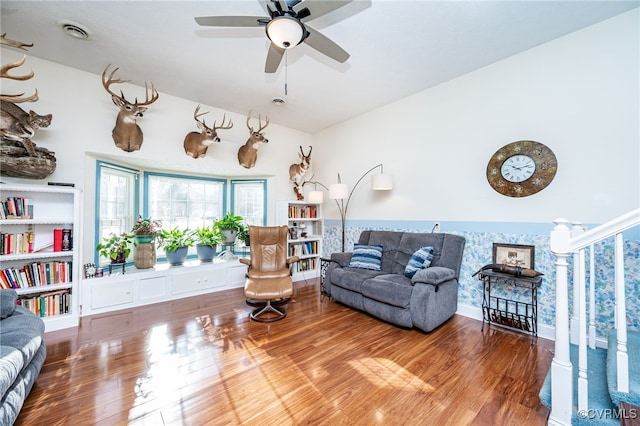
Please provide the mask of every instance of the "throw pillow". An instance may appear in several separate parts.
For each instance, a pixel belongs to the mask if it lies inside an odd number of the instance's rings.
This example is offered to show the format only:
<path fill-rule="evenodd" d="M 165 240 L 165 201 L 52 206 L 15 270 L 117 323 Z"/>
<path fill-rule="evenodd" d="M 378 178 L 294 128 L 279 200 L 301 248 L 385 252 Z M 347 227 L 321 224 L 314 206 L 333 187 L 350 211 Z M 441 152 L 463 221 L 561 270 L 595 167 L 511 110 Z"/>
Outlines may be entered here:
<path fill-rule="evenodd" d="M 349 267 L 380 271 L 381 269 L 382 245 L 369 245 L 355 244 Z"/>
<path fill-rule="evenodd" d="M 422 247 L 415 252 L 410 259 L 405 268 L 404 275 L 409 278 L 412 278 L 418 270 L 429 267 L 433 258 L 433 247 Z"/>
<path fill-rule="evenodd" d="M 14 289 L 2 289 L 0 292 L 0 319 L 4 319 L 12 315 L 16 307 L 17 293 Z"/>

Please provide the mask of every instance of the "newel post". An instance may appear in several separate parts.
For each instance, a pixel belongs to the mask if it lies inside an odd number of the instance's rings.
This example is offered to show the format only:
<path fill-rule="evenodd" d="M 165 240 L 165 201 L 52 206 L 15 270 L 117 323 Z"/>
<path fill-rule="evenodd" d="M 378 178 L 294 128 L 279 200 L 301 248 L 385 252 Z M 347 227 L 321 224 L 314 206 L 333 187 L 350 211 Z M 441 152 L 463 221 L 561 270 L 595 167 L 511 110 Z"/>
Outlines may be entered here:
<path fill-rule="evenodd" d="M 573 406 L 573 380 L 572 365 L 570 360 L 568 296 L 568 264 L 567 260 L 570 254 L 570 243 L 571 235 L 570 222 L 565 219 L 555 219 L 555 226 L 550 235 L 550 248 L 556 259 L 556 311 L 555 334 L 555 353 L 551 365 L 551 391 L 552 397 L 549 424 L 556 425 L 570 425 Z"/>

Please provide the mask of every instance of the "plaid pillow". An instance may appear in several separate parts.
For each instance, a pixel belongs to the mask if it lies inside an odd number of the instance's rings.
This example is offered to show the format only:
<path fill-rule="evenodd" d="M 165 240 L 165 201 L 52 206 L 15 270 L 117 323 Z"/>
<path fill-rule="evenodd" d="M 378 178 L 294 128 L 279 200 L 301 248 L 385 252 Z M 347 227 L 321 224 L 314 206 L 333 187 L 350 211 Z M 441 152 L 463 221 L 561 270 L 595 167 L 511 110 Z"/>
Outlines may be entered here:
<path fill-rule="evenodd" d="M 369 245 L 355 244 L 349 267 L 366 269 L 380 271 L 381 269 L 382 245 Z"/>
<path fill-rule="evenodd" d="M 412 278 L 417 271 L 421 269 L 429 267 L 433 258 L 433 247 L 422 247 L 415 252 L 412 256 L 405 268 L 404 275 L 409 278 Z"/>

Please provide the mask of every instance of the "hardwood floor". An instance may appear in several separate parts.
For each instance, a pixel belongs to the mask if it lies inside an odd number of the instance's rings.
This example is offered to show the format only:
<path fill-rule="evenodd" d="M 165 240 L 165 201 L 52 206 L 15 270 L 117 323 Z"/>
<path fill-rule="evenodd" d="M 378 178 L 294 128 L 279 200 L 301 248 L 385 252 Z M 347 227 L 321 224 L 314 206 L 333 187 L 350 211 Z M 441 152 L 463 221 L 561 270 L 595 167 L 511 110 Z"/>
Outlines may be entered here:
<path fill-rule="evenodd" d="M 536 346 L 530 346 L 530 337 L 493 326 L 481 331 L 481 322 L 457 315 L 430 334 L 398 328 L 320 296 L 318 284 L 296 287 L 286 319 L 270 324 L 252 322 L 247 317 L 252 308 L 244 303 L 242 288 L 81 319 L 80 327 L 45 334 L 48 355 L 39 377 L 15 425 L 299 425 L 545 425 L 549 411 L 539 403 L 538 393 L 552 359 L 552 342 L 538 337 Z"/>

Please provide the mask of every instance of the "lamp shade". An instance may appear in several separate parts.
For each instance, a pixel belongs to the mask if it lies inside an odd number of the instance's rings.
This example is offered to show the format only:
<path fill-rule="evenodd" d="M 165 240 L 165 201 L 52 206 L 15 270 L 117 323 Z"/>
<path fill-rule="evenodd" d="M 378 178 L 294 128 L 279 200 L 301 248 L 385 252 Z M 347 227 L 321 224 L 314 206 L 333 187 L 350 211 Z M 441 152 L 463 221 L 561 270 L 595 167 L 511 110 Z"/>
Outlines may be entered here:
<path fill-rule="evenodd" d="M 377 175 L 372 175 L 371 186 L 372 190 L 389 190 L 393 189 L 393 180 L 391 176 L 386 174 L 379 174 Z"/>
<path fill-rule="evenodd" d="M 308 202 L 311 203 L 316 203 L 320 204 L 323 203 L 323 192 L 321 191 L 313 190 L 315 191 L 310 191 L 307 196 Z"/>
<path fill-rule="evenodd" d="M 348 185 L 339 183 L 341 184 L 333 184 L 329 185 L 329 198 L 332 199 L 347 199 L 349 195 L 348 186 Z"/>
<path fill-rule="evenodd" d="M 270 40 L 280 48 L 288 48 L 298 45 L 302 40 L 304 31 L 300 22 L 293 18 L 286 16 L 282 16 L 272 19 L 266 26 L 266 33 Z"/>

